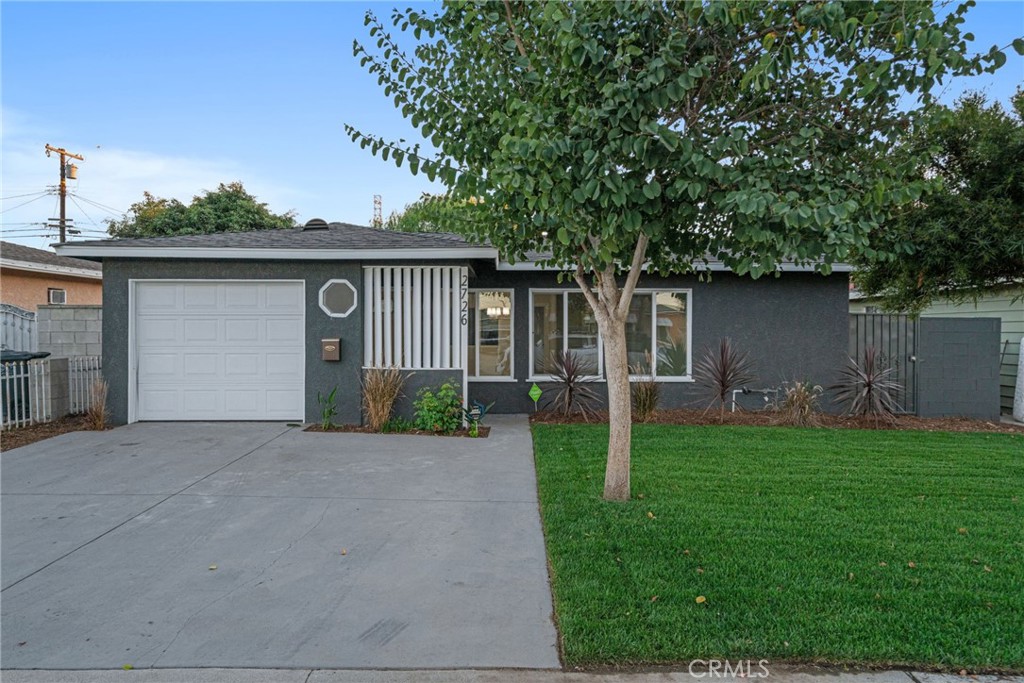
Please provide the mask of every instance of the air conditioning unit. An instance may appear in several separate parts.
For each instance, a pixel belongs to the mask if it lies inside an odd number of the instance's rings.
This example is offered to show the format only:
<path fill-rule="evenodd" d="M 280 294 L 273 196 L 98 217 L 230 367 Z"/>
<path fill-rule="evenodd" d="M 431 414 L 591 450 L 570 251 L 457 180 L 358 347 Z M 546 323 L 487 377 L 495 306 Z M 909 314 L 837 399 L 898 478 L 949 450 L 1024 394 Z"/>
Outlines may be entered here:
<path fill-rule="evenodd" d="M 48 300 L 49 304 L 58 305 L 62 305 L 66 304 L 66 290 L 51 288 L 48 291 Z"/>

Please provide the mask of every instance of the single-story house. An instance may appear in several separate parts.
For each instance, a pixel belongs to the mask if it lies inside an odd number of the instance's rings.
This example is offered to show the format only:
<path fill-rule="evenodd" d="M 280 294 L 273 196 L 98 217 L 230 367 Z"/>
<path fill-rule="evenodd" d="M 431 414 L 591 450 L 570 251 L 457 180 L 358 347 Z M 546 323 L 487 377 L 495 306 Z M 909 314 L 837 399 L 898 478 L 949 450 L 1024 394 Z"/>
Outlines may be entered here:
<path fill-rule="evenodd" d="M 599 387 L 603 371 L 603 354 L 595 320 L 576 284 L 533 262 L 508 263 L 490 246 L 470 243 L 452 234 L 411 234 L 346 224 L 313 221 L 296 229 L 67 243 L 58 248 L 62 255 L 101 261 L 104 269 L 103 366 L 109 385 L 109 407 L 115 424 L 143 420 L 290 420 L 312 422 L 319 418 L 318 396 L 337 388 L 338 422 L 361 422 L 360 380 L 365 367 L 398 366 L 411 373 L 399 411 L 407 415 L 418 388 L 451 379 L 461 386 L 468 401 L 494 402 L 493 412 L 529 412 L 535 407 L 528 393 L 534 382 L 550 390 L 549 360 L 556 349 L 572 350 L 591 364 Z M 630 363 L 653 359 L 653 373 L 662 385 L 663 406 L 693 405 L 700 396 L 692 372 L 702 348 L 728 336 L 756 361 L 760 386 L 776 386 L 789 379 L 829 384 L 848 357 L 847 268 L 825 277 L 804 266 L 786 265 L 779 277 L 741 278 L 712 262 L 703 282 L 699 276 L 641 276 L 628 323 Z"/>
<path fill-rule="evenodd" d="M 102 301 L 102 267 L 99 263 L 69 257 L 7 241 L 1 241 L 0 246 L 0 302 L 33 312 L 41 305 L 89 304 L 98 306 Z"/>
<path fill-rule="evenodd" d="M 977 300 L 957 302 L 946 299 L 936 300 L 921 312 L 920 317 L 965 318 L 1000 317 L 1000 409 L 1003 414 L 1012 414 L 1014 393 L 1021 350 L 1021 340 L 1024 336 L 1024 284 L 1008 283 L 980 291 Z M 849 294 L 849 313 L 883 313 L 880 297 L 869 297 L 853 287 Z"/>

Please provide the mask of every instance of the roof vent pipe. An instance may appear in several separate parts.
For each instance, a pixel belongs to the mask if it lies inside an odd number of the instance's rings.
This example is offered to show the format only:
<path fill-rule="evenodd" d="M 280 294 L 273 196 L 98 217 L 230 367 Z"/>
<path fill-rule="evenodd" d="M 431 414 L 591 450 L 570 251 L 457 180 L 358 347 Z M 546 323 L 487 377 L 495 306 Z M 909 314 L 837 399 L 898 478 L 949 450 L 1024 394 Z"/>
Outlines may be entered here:
<path fill-rule="evenodd" d="M 319 218 L 313 218 L 306 223 L 303 228 L 304 231 L 315 230 L 327 230 L 329 227 L 328 223 L 324 220 Z"/>

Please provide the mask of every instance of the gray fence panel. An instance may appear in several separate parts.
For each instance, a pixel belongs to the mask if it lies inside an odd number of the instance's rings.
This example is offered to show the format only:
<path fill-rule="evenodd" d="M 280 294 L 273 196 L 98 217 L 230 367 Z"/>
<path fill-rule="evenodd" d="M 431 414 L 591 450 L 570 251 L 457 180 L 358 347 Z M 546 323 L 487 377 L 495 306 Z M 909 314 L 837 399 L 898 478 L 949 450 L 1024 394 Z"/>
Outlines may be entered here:
<path fill-rule="evenodd" d="M 36 313 L 8 304 L 0 304 L 0 346 L 12 350 L 19 351 L 34 352 L 38 350 L 38 335 Z"/>
<path fill-rule="evenodd" d="M 918 321 L 906 315 L 890 314 L 850 314 L 849 356 L 859 364 L 863 362 L 865 348 L 872 346 L 879 352 L 879 358 L 884 367 L 890 367 L 894 369 L 892 377 L 903 389 L 895 396 L 901 412 L 912 414 L 917 411 L 917 379 L 914 359 L 917 355 L 918 333 Z"/>
<path fill-rule="evenodd" d="M 1000 412 L 1000 332 L 1001 320 L 997 318 L 929 318 L 919 319 L 920 331 L 917 356 L 918 414 L 923 417 L 960 416 L 999 421 Z"/>

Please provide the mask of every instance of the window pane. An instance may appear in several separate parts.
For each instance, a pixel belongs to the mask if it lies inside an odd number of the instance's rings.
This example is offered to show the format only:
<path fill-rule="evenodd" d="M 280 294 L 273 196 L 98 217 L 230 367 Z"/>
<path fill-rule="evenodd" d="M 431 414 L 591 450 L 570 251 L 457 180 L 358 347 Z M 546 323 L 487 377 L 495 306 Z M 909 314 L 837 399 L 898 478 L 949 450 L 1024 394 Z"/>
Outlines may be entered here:
<path fill-rule="evenodd" d="M 597 323 L 592 310 L 582 292 L 568 292 L 568 347 L 580 362 L 582 367 L 587 374 L 599 374 L 601 370 L 601 355 Z"/>
<path fill-rule="evenodd" d="M 483 292 L 477 293 L 476 319 L 479 325 L 479 372 L 473 373 L 479 376 L 511 376 L 512 362 L 512 315 L 511 294 L 507 292 Z M 472 367 L 475 360 L 470 362 Z"/>
<path fill-rule="evenodd" d="M 657 342 L 658 350 L 657 375 L 667 377 L 688 376 L 687 353 L 688 352 L 686 294 L 682 292 L 661 292 L 656 295 L 657 299 Z"/>
<path fill-rule="evenodd" d="M 628 362 L 631 369 L 631 374 L 635 374 L 634 368 L 639 367 L 643 368 L 643 373 L 650 373 L 650 357 L 652 353 L 652 295 L 645 293 L 634 294 L 626 322 L 626 335 Z"/>
<path fill-rule="evenodd" d="M 532 373 L 538 375 L 550 374 L 549 367 L 552 361 L 552 354 L 557 350 L 562 349 L 562 332 L 565 328 L 563 318 L 562 295 L 555 293 L 533 293 L 533 364 Z"/>
<path fill-rule="evenodd" d="M 476 360 L 477 356 L 476 337 L 477 316 L 478 302 L 478 294 L 475 292 L 468 292 L 468 328 L 467 335 L 468 339 L 467 360 L 469 376 L 479 376 Z"/>

